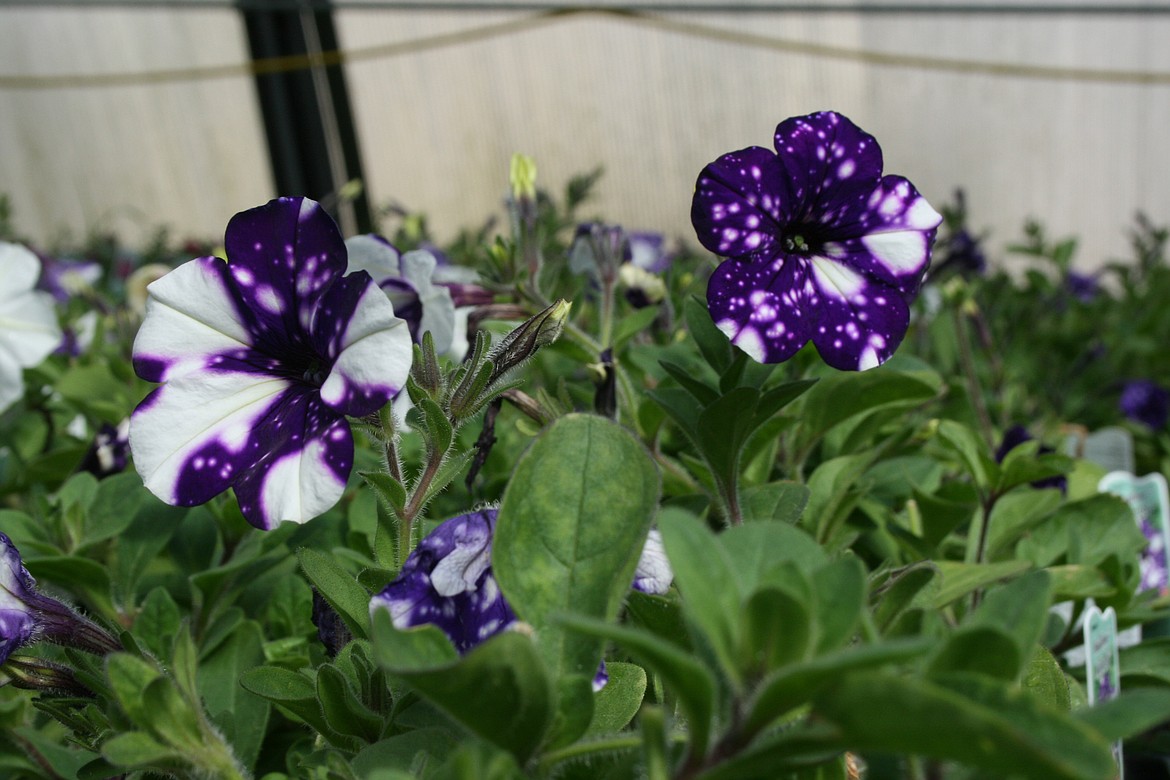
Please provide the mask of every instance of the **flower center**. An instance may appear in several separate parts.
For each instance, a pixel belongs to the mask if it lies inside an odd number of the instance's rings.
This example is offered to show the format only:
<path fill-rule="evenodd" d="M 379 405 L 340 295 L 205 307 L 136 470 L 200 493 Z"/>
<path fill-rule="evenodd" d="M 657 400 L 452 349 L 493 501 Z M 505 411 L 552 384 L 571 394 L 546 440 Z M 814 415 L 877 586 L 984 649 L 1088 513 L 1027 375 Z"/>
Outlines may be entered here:
<path fill-rule="evenodd" d="M 812 247 L 802 234 L 793 234 L 784 236 L 783 240 L 785 252 L 792 254 L 809 255 L 812 253 Z"/>
<path fill-rule="evenodd" d="M 302 380 L 316 387 L 323 385 L 328 375 L 328 371 L 324 368 L 318 359 L 312 359 L 303 373 Z"/>

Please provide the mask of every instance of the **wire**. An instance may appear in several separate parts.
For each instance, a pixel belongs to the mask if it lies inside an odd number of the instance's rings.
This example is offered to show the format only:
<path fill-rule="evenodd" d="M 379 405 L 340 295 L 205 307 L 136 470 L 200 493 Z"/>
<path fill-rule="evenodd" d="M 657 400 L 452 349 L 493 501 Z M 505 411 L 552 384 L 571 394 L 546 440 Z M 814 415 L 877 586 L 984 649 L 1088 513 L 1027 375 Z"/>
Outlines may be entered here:
<path fill-rule="evenodd" d="M 885 67 L 898 67 L 940 72 L 1035 79 L 1157 86 L 1170 85 L 1170 72 L 1082 68 L 971 60 L 891 53 L 778 38 L 630 10 L 587 8 L 542 11 L 522 18 L 400 42 L 348 50 L 335 50 L 255 60 L 246 63 L 122 73 L 37 75 L 0 75 L 0 89 L 25 90 L 134 86 L 206 80 L 282 72 L 333 65 L 385 59 L 506 36 L 547 26 L 573 17 L 594 16 L 613 19 L 692 38 L 776 51 Z"/>

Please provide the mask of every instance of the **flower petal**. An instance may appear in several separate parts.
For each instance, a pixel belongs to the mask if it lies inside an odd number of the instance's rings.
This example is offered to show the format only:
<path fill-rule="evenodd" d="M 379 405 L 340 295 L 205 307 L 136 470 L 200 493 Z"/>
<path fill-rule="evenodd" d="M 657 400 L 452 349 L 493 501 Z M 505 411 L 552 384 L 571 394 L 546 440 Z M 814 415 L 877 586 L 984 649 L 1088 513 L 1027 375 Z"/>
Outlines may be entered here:
<path fill-rule="evenodd" d="M 0 301 L 15 297 L 33 289 L 41 272 L 41 262 L 33 252 L 20 244 L 0 241 L 0 268 L 4 268 L 4 283 L 0 287 Z"/>
<path fill-rule="evenodd" d="M 717 327 L 727 335 L 733 343 L 757 361 L 771 363 L 786 360 L 796 353 L 810 339 L 816 315 L 816 298 L 801 259 L 780 255 L 770 258 L 757 255 L 749 258 L 732 258 L 719 265 L 708 283 L 707 297 L 710 313 Z"/>
<path fill-rule="evenodd" d="M 414 250 L 405 254 L 401 260 L 403 278 L 417 290 L 422 308 L 422 313 L 419 329 L 420 333 L 431 332 L 436 354 L 445 354 L 450 348 L 454 332 L 454 315 L 455 307 L 450 291 L 445 287 L 433 284 L 433 277 L 437 264 L 435 257 L 427 251 Z"/>
<path fill-rule="evenodd" d="M 691 218 L 699 240 L 709 250 L 726 258 L 769 250 L 779 238 L 780 226 L 788 217 L 791 197 L 776 157 L 771 151 L 760 147 L 750 147 L 723 156 L 703 169 L 698 178 L 692 205 Z"/>
<path fill-rule="evenodd" d="M 636 568 L 632 588 L 644 593 L 661 595 L 668 591 L 673 580 L 673 572 L 666 554 L 661 534 L 657 529 L 652 529 L 649 533 Z"/>
<path fill-rule="evenodd" d="M 909 323 L 909 307 L 898 290 L 882 282 L 865 276 L 836 260 L 815 256 L 811 261 L 813 281 L 818 290 L 819 322 L 812 334 L 812 339 L 825 363 L 840 370 L 864 370 L 878 366 L 891 356 L 903 339 Z"/>
<path fill-rule="evenodd" d="M 888 175 L 871 194 L 867 202 L 868 209 L 856 226 L 844 230 L 858 234 L 858 239 L 843 242 L 844 252 L 849 255 L 845 262 L 862 272 L 876 277 L 896 287 L 906 296 L 914 295 L 930 261 L 932 246 L 937 228 L 943 219 L 905 178 Z"/>
<path fill-rule="evenodd" d="M 278 198 L 265 205 L 236 214 L 228 224 L 225 237 L 225 248 L 230 261 L 230 270 L 242 300 L 257 319 L 257 326 L 266 338 L 284 345 L 289 336 L 308 329 L 317 305 L 329 286 L 345 272 L 347 263 L 345 246 L 335 222 L 316 202 L 305 198 Z"/>
<path fill-rule="evenodd" d="M 400 276 L 400 252 L 384 238 L 373 233 L 350 237 L 345 242 L 348 258 L 346 275 L 363 270 L 367 271 L 376 284 L 380 285 L 387 278 Z"/>
<path fill-rule="evenodd" d="M 791 215 L 798 221 L 816 223 L 833 227 L 852 221 L 864 210 L 867 199 L 880 179 L 883 165 L 881 149 L 876 140 L 837 112 L 826 111 L 786 120 L 777 127 L 774 140 L 783 176 L 789 182 L 795 199 L 802 205 L 801 213 Z"/>
<path fill-rule="evenodd" d="M 321 400 L 338 412 L 359 417 L 374 412 L 390 400 L 405 384 L 413 356 L 410 334 L 405 321 L 396 317 L 391 303 L 365 272 L 359 272 L 336 281 L 321 300 L 312 325 L 312 336 L 319 353 L 333 359 L 332 368 L 320 389 Z"/>
<path fill-rule="evenodd" d="M 134 367 L 139 376 L 149 381 L 160 382 L 204 368 L 216 355 L 248 347 L 253 342 L 245 317 L 236 299 L 226 263 L 213 256 L 190 260 L 151 284 L 146 307 L 146 316 L 133 344 Z"/>
<path fill-rule="evenodd" d="M 23 395 L 24 391 L 23 376 L 23 369 L 16 357 L 0 343 L 0 413 L 6 409 Z"/>
<path fill-rule="evenodd" d="M 284 394 L 257 428 L 253 438 L 256 451 L 234 485 L 241 511 L 248 522 L 261 529 L 272 529 L 284 521 L 305 522 L 327 511 L 341 498 L 353 461 L 354 448 L 352 434 L 345 419 L 318 400 L 313 393 L 296 389 Z"/>
<path fill-rule="evenodd" d="M 190 506 L 204 502 L 231 486 L 256 460 L 260 442 L 254 431 L 290 388 L 290 383 L 271 374 L 248 371 L 244 361 L 228 359 L 224 363 L 237 370 L 209 370 L 181 374 L 155 390 L 136 409 L 131 418 L 130 443 L 135 465 L 147 488 L 162 500 L 175 505 Z"/>
<path fill-rule="evenodd" d="M 47 293 L 36 291 L 27 291 L 19 295 L 0 300 L 0 349 L 4 349 L 11 353 L 19 364 L 25 367 L 31 367 L 39 364 L 61 344 L 63 336 L 51 298 Z"/>

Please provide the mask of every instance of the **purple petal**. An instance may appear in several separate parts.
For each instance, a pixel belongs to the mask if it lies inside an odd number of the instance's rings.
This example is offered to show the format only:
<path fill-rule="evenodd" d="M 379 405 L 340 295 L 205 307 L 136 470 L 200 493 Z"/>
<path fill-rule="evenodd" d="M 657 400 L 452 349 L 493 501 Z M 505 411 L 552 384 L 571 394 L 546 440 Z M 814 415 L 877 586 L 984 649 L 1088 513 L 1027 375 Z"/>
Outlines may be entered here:
<path fill-rule="evenodd" d="M 265 205 L 235 215 L 228 225 L 225 237 L 225 247 L 239 295 L 248 310 L 254 313 L 258 327 L 268 337 L 282 344 L 288 336 L 309 329 L 318 302 L 333 282 L 344 274 L 347 264 L 345 246 L 335 222 L 316 202 L 303 198 L 279 198 Z"/>
<path fill-rule="evenodd" d="M 312 323 L 313 350 L 331 367 L 320 388 L 321 399 L 338 412 L 356 417 L 361 417 L 378 410 L 403 387 L 413 355 L 409 330 L 404 320 L 395 317 L 392 305 L 365 272 L 358 272 L 336 281 L 320 301 Z"/>
<path fill-rule="evenodd" d="M 841 370 L 864 370 L 878 366 L 891 356 L 903 339 L 909 323 L 909 307 L 898 290 L 858 273 L 846 265 L 826 258 L 816 257 L 811 262 L 811 277 L 818 291 L 819 321 L 812 334 L 812 340 L 825 363 Z"/>
<path fill-rule="evenodd" d="M 312 393 L 292 389 L 284 394 L 255 430 L 246 453 L 251 458 L 235 478 L 233 486 L 243 515 L 253 525 L 262 529 L 272 529 L 284 521 L 300 522 L 324 513 L 341 498 L 353 461 L 353 437 L 346 420 L 323 403 Z"/>
<path fill-rule="evenodd" d="M 803 260 L 779 254 L 771 259 L 760 255 L 728 259 L 716 269 L 708 283 L 707 298 L 711 315 L 717 327 L 727 335 L 732 342 L 756 361 L 770 363 L 786 360 L 796 353 L 810 339 L 817 316 L 817 299 Z"/>
<path fill-rule="evenodd" d="M 791 214 L 790 220 L 836 227 L 859 214 L 881 176 L 883 164 L 881 149 L 876 140 L 842 115 L 829 111 L 784 120 L 776 129 L 774 141 L 782 171 L 800 207 Z"/>
<path fill-rule="evenodd" d="M 418 545 L 408 558 L 397 579 L 371 600 L 371 611 L 381 608 L 388 609 L 395 625 L 400 629 L 432 623 L 442 629 L 459 652 L 463 653 L 510 626 L 515 620 L 515 616 L 499 589 L 491 572 L 490 561 L 491 540 L 497 514 L 494 508 L 454 517 L 442 523 Z"/>
<path fill-rule="evenodd" d="M 700 241 L 708 250 L 725 257 L 768 251 L 778 240 L 782 225 L 790 216 L 790 193 L 776 157 L 770 150 L 759 147 L 750 147 L 721 157 L 704 168 L 699 175 L 692 204 L 692 222 Z"/>

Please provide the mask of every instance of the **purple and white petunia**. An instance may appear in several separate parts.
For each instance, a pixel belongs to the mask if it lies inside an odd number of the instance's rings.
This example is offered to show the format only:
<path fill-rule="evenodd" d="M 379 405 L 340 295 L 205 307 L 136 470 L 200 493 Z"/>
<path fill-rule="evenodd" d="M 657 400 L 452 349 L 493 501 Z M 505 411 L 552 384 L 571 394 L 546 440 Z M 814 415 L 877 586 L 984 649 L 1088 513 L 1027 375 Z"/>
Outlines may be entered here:
<path fill-rule="evenodd" d="M 405 383 L 411 360 L 410 334 L 404 321 L 395 316 L 391 303 L 364 271 L 346 276 L 346 248 L 334 220 L 315 202 L 302 198 L 282 198 L 232 217 L 225 235 L 227 262 L 211 256 L 189 261 L 150 285 L 145 318 L 134 345 L 134 368 L 143 379 L 163 383 L 140 404 L 131 418 L 130 445 L 137 468 L 149 490 L 168 503 L 190 507 L 233 487 L 245 519 L 267 530 L 286 520 L 303 522 L 328 510 L 341 496 L 353 463 L 353 437 L 345 415 L 360 417 L 380 409 Z"/>
<path fill-rule="evenodd" d="M 447 636 L 461 655 L 514 624 L 517 618 L 498 587 L 491 568 L 491 545 L 499 510 L 488 508 L 451 518 L 438 525 L 410 554 L 397 578 L 370 600 L 371 617 L 378 609 L 387 609 L 396 628 L 403 629 L 426 624 L 436 624 Z M 662 594 L 669 590 L 673 577 L 658 530 L 651 530 L 638 564 L 632 587 L 645 593 Z M 604 686 L 608 677 L 603 663 L 593 681 L 595 691 Z"/>
<path fill-rule="evenodd" d="M 23 395 L 23 369 L 38 365 L 62 343 L 62 334 L 52 300 L 48 293 L 34 289 L 41 271 L 41 262 L 33 252 L 21 245 L 0 241 L 0 364 L 0 412 Z"/>
<path fill-rule="evenodd" d="M 827 364 L 842 370 L 864 370 L 881 364 L 893 354 L 908 329 L 909 307 L 930 261 L 931 246 L 942 218 L 904 177 L 882 174 L 883 156 L 877 141 L 839 113 L 823 112 L 786 120 L 775 129 L 775 152 L 757 146 L 724 155 L 700 172 L 692 205 L 692 222 L 704 247 L 726 259 L 710 278 L 706 299 L 715 324 L 739 347 L 757 361 L 771 363 L 789 359 L 810 339 Z"/>
<path fill-rule="evenodd" d="M 446 353 L 451 347 L 455 325 L 455 305 L 450 292 L 446 287 L 435 283 L 434 278 L 438 261 L 434 255 L 424 250 L 415 250 L 402 254 L 385 239 L 377 235 L 369 234 L 350 238 L 345 242 L 349 258 L 348 269 L 350 273 L 364 269 L 381 288 L 393 303 L 396 314 L 407 321 L 412 338 L 419 343 L 424 332 L 430 331 L 437 355 Z"/>

